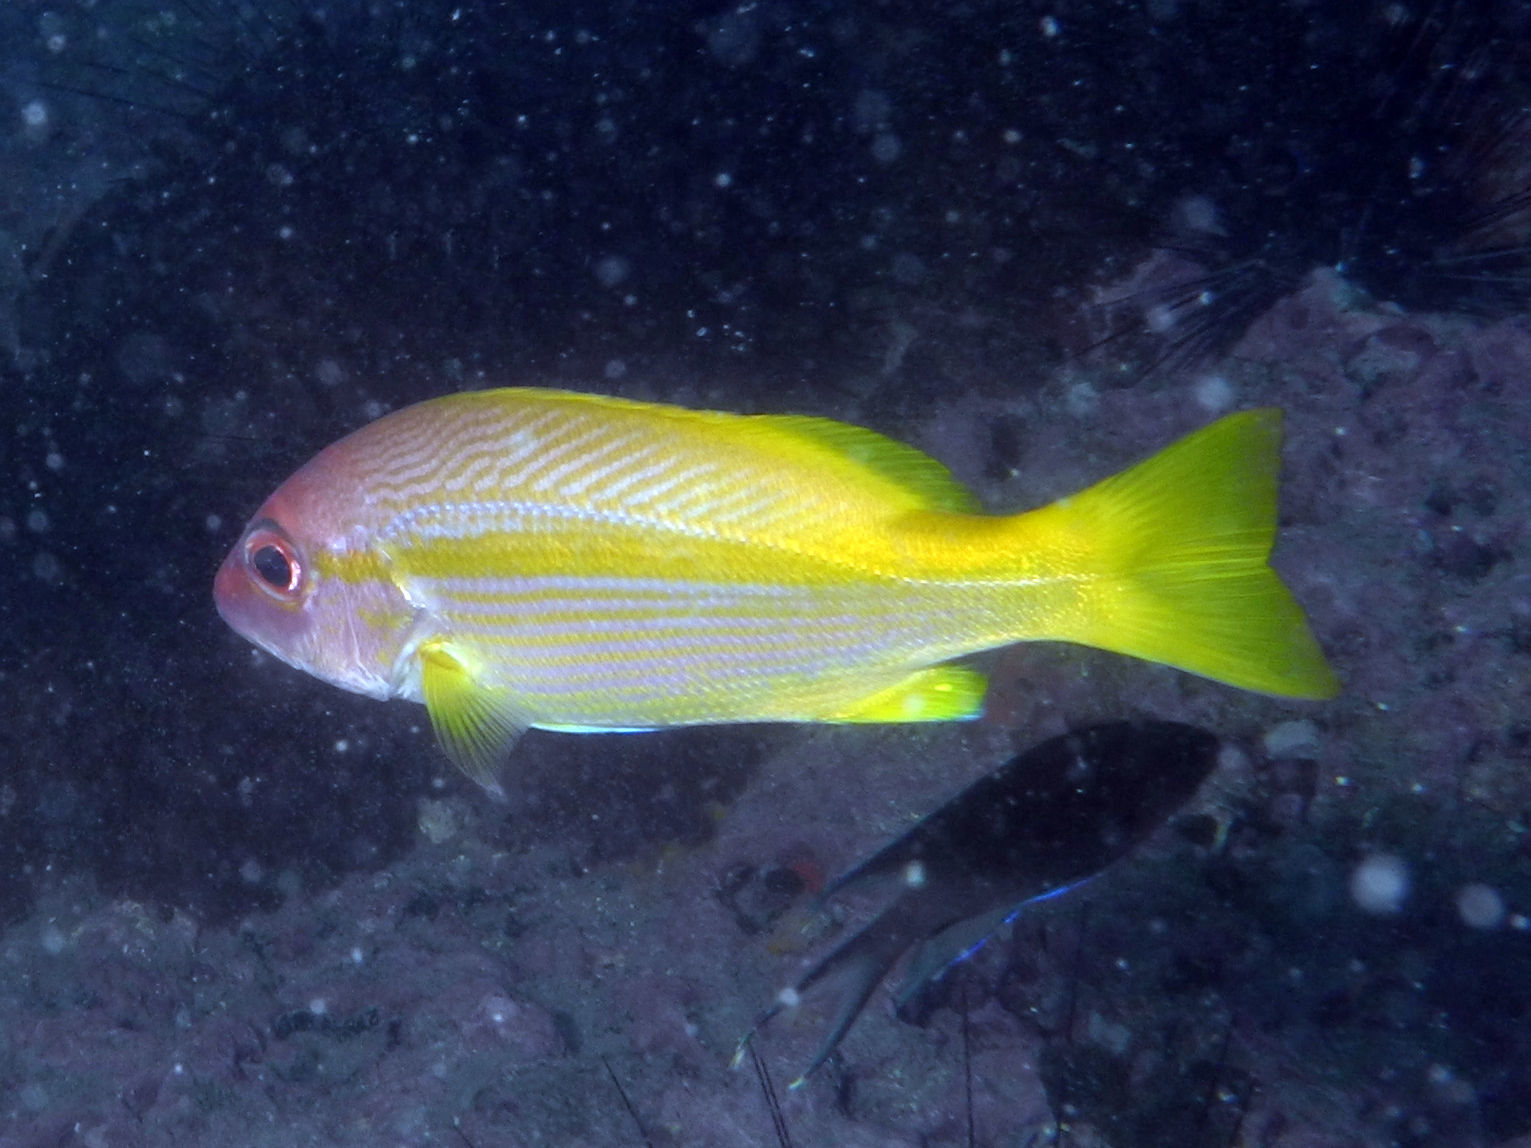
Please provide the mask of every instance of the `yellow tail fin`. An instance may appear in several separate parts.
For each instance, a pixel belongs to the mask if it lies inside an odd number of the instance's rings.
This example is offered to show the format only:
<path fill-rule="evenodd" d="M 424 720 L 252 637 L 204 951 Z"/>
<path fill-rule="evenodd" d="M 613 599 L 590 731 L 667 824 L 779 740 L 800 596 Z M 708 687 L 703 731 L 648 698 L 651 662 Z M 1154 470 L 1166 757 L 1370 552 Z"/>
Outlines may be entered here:
<path fill-rule="evenodd" d="M 1338 693 L 1338 682 L 1308 628 L 1301 609 L 1267 563 L 1275 535 L 1281 411 L 1265 409 L 1232 414 L 1192 434 L 1132 468 L 1035 514 L 1058 518 L 1049 528 L 1088 542 L 1096 586 L 1084 594 L 1088 604 L 1069 640 L 1167 664 L 1239 687 L 1288 697 L 1325 698 Z"/>

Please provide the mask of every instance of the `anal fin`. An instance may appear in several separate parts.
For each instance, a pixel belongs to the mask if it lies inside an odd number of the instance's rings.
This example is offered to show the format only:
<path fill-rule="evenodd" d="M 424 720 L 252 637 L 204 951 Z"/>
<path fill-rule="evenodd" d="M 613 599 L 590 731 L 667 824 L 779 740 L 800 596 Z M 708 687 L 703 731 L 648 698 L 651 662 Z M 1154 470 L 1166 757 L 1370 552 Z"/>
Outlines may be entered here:
<path fill-rule="evenodd" d="M 938 665 L 916 671 L 890 687 L 877 691 L 840 712 L 825 716 L 824 720 L 852 723 L 937 722 L 975 719 L 981 715 L 987 684 L 985 676 L 969 667 L 954 665 Z"/>

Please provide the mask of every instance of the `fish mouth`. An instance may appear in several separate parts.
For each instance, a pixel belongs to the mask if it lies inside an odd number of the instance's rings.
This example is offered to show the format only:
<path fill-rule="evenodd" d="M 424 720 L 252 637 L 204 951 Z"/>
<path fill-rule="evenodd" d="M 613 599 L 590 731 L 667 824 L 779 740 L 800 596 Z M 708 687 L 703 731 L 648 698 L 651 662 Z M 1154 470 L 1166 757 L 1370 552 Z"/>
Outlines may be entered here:
<path fill-rule="evenodd" d="M 239 604 L 246 591 L 244 584 L 247 580 L 239 559 L 240 551 L 237 546 L 224 560 L 216 573 L 213 584 L 213 600 L 219 616 L 232 628 L 244 636 L 250 637 L 243 623 L 245 612 Z"/>

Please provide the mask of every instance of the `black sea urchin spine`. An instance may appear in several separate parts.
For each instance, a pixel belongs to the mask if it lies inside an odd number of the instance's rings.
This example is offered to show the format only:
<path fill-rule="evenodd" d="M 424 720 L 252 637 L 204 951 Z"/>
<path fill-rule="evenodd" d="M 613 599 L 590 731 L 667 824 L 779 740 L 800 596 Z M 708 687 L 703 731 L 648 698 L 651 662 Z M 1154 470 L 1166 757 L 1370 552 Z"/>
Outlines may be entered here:
<path fill-rule="evenodd" d="M 1531 300 L 1531 194 L 1528 185 L 1524 8 L 1513 6 L 1302 5 L 1271 1 L 1233 8 L 1210 2 L 1172 6 L 1157 18 L 1145 13 L 1133 32 L 1091 30 L 1065 52 L 1120 54 L 1133 61 L 1144 98 L 1120 108 L 1099 150 L 1129 209 L 1151 218 L 1151 242 L 1181 262 L 1109 297 L 1111 342 L 1131 344 L 1149 367 L 1182 365 L 1228 350 L 1251 320 L 1316 267 L 1332 267 L 1365 295 L 1409 308 L 1500 315 L 1520 310 Z"/>

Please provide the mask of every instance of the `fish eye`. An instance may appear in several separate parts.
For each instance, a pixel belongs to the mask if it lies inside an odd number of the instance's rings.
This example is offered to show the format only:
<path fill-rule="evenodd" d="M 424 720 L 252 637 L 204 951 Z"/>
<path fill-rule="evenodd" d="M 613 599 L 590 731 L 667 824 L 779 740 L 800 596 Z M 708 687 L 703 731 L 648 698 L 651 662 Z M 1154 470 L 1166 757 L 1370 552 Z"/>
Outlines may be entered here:
<path fill-rule="evenodd" d="M 269 584 L 276 588 L 283 589 L 290 588 L 293 580 L 292 565 L 281 547 L 269 543 L 253 553 L 252 565 L 260 576 Z"/>
<path fill-rule="evenodd" d="M 244 544 L 245 562 L 262 588 L 280 598 L 291 598 L 299 589 L 303 583 L 304 567 L 295 546 L 285 534 L 270 524 L 262 524 L 250 529 Z"/>

